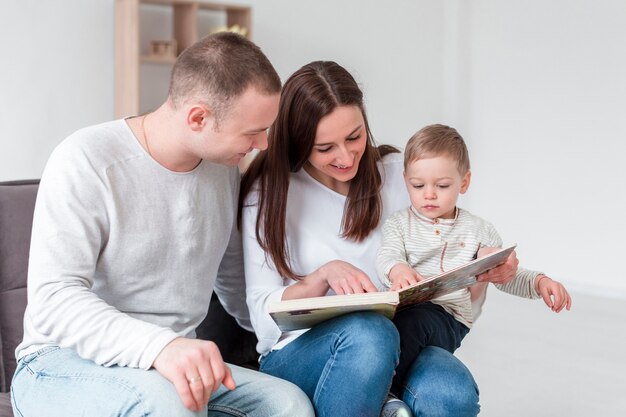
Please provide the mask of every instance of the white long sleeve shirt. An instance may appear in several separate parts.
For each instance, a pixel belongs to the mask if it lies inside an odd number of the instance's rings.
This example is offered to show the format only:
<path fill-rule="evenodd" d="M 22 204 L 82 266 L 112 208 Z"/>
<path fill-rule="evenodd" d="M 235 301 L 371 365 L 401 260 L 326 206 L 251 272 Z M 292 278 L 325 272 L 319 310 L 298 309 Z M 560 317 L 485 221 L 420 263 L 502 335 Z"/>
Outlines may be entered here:
<path fill-rule="evenodd" d="M 384 290 L 384 285 L 378 280 L 375 267 L 376 254 L 382 239 L 380 226 L 391 213 L 410 204 L 404 184 L 402 154 L 388 154 L 379 165 L 384 183 L 381 192 L 383 211 L 380 224 L 364 241 L 358 243 L 341 237 L 341 224 L 346 198 L 323 185 L 314 179 L 303 169 L 290 175 L 286 220 L 286 232 L 292 268 L 296 274 L 307 275 L 326 263 L 337 259 L 346 261 L 365 272 L 379 289 Z M 286 286 L 293 285 L 295 281 L 281 277 L 276 271 L 270 258 L 265 253 L 256 240 L 255 229 L 258 208 L 256 204 L 258 197 L 253 191 L 246 199 L 242 224 L 247 300 L 252 323 L 259 341 L 257 347 L 259 353 L 264 354 L 273 349 L 280 349 L 304 331 L 298 331 L 282 333 L 268 314 L 267 306 L 271 302 L 280 301 Z"/>
<path fill-rule="evenodd" d="M 117 365 L 148 369 L 164 346 L 178 336 L 195 337 L 194 330 L 206 315 L 213 288 L 227 309 L 243 325 L 250 328 L 244 298 L 241 238 L 235 226 L 239 169 L 202 161 L 193 171 L 182 173 L 169 171 L 152 159 L 140 145 L 123 119 L 79 130 L 61 143 L 50 157 L 41 180 L 35 209 L 28 275 L 28 304 L 24 319 L 24 338 L 15 353 L 20 358 L 43 347 L 52 345 L 74 349 L 80 356 L 106 366 Z"/>

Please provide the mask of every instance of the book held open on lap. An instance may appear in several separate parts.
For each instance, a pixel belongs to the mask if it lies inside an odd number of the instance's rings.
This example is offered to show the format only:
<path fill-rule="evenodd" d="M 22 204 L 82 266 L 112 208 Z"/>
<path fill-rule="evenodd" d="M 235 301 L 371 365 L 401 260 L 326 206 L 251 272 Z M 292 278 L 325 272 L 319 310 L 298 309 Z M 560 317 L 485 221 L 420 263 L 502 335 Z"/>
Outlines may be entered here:
<path fill-rule="evenodd" d="M 514 250 L 516 245 L 511 245 L 455 268 L 437 275 L 429 277 L 417 283 L 398 291 L 391 291 L 344 295 L 337 295 L 287 300 L 269 304 L 269 313 L 282 331 L 286 331 L 309 328 L 326 320 L 345 314 L 358 311 L 375 311 L 392 318 L 397 310 L 413 304 L 430 300 L 470 286 L 476 283 L 476 276 L 481 274 L 505 262 L 508 257 Z"/>

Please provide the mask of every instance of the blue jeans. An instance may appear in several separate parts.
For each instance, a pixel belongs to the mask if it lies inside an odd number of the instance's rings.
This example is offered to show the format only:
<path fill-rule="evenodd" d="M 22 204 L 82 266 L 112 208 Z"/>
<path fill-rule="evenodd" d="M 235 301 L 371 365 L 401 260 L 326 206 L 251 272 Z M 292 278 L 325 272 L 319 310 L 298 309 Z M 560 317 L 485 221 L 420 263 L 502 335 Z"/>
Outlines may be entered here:
<path fill-rule="evenodd" d="M 124 367 L 104 367 L 79 357 L 73 350 L 49 346 L 20 360 L 11 386 L 13 410 L 16 417 L 48 416 L 53 417 L 94 416 L 109 417 L 167 417 L 234 416 L 238 417 L 305 416 L 310 417 L 314 415 L 310 402 L 304 393 L 293 384 L 247 369 L 230 365 L 237 387 L 233 392 L 222 386 L 212 395 L 206 409 L 199 413 L 193 412 L 184 407 L 172 383 L 164 378 L 155 369 L 147 370 Z"/>
<path fill-rule="evenodd" d="M 401 352 L 400 359 L 392 385 L 392 392 L 401 397 L 401 387 L 403 382 L 407 377 L 407 373 L 416 360 L 422 350 L 427 346 L 436 346 L 444 349 L 453 354 L 460 345 L 463 339 L 470 330 L 457 320 L 440 305 L 429 302 L 416 304 L 398 312 L 393 320 L 399 332 Z"/>
<path fill-rule="evenodd" d="M 420 354 L 410 368 L 403 383 L 401 398 L 412 410 L 415 417 L 476 417 L 480 410 L 478 388 L 470 372 L 459 359 L 444 349 L 438 347 L 428 346 L 421 350 Z"/>
<path fill-rule="evenodd" d="M 317 325 L 281 349 L 272 351 L 261 359 L 261 371 L 288 380 L 299 386 L 311 398 L 317 417 L 375 417 L 379 415 L 390 386 L 399 355 L 399 335 L 392 322 L 380 314 L 367 312 L 344 315 Z"/>

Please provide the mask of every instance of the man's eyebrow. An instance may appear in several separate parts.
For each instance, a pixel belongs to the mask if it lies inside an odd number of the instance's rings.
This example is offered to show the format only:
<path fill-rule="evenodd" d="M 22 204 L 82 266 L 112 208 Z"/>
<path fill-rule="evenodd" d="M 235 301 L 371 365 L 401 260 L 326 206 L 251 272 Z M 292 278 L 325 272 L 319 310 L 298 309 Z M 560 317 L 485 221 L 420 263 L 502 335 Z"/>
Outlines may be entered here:
<path fill-rule="evenodd" d="M 353 136 L 355 133 L 363 127 L 362 123 L 361 125 L 358 126 L 345 137 L 347 138 Z M 330 142 L 332 143 L 315 143 L 314 146 L 325 146 L 333 144 L 335 142 Z"/>

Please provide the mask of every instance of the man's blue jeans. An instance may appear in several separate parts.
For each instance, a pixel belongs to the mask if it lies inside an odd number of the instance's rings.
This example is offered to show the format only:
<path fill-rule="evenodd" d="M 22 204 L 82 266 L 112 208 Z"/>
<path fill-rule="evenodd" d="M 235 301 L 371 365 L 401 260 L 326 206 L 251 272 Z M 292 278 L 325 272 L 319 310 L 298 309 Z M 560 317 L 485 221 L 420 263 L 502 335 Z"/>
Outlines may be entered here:
<path fill-rule="evenodd" d="M 307 396 L 293 384 L 252 370 L 230 365 L 237 387 L 233 392 L 222 386 L 212 395 L 207 408 L 200 413 L 192 412 L 184 407 L 172 383 L 163 377 L 155 369 L 147 370 L 124 367 L 104 367 L 79 357 L 73 350 L 54 347 L 49 347 L 20 359 L 12 384 L 12 400 L 15 417 L 47 416 L 52 417 L 94 416 L 109 417 L 219 417 L 245 417 L 300 416 L 313 417 L 313 411 Z"/>
<path fill-rule="evenodd" d="M 378 417 L 389 389 L 399 355 L 399 335 L 393 323 L 385 317 L 377 313 L 365 312 L 345 315 L 317 325 L 281 349 L 272 351 L 261 359 L 261 371 L 288 380 L 299 386 L 312 401 L 317 417 Z"/>

